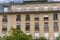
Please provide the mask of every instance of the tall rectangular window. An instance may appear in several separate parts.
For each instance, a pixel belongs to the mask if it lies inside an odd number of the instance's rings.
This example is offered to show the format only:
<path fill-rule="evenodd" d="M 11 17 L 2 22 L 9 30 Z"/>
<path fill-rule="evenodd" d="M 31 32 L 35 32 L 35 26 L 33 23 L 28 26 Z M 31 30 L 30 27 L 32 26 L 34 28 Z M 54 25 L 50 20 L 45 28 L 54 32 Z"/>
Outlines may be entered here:
<path fill-rule="evenodd" d="M 21 27 L 20 23 L 17 23 L 16 25 L 16 29 L 21 30 Z"/>
<path fill-rule="evenodd" d="M 58 20 L 58 14 L 54 13 L 56 14 L 53 14 L 53 20 Z"/>
<path fill-rule="evenodd" d="M 4 12 L 8 12 L 8 7 L 4 7 Z"/>
<path fill-rule="evenodd" d="M 35 22 L 35 30 L 39 30 L 39 22 Z"/>
<path fill-rule="evenodd" d="M 48 30 L 49 29 L 48 24 L 48 22 L 44 22 L 44 30 Z"/>
<path fill-rule="evenodd" d="M 19 21 L 21 21 L 21 15 L 17 15 L 17 16 L 16 20 Z"/>
<path fill-rule="evenodd" d="M 3 23 L 2 27 L 2 31 L 7 31 L 7 24 L 5 23 Z"/>
<path fill-rule="evenodd" d="M 24 20 L 29 21 L 30 21 L 30 15 L 26 15 L 26 19 Z"/>
<path fill-rule="evenodd" d="M 7 22 L 7 15 L 3 15 L 3 19 L 2 20 L 3 22 Z"/>
<path fill-rule="evenodd" d="M 58 22 L 54 22 L 54 30 L 58 30 Z"/>
<path fill-rule="evenodd" d="M 35 14 L 35 21 L 39 21 L 39 14 Z"/>
<path fill-rule="evenodd" d="M 26 23 L 25 26 L 26 24 L 26 31 L 30 31 L 30 23 Z"/>
<path fill-rule="evenodd" d="M 44 14 L 44 20 L 48 20 L 49 18 L 48 19 L 48 14 Z"/>

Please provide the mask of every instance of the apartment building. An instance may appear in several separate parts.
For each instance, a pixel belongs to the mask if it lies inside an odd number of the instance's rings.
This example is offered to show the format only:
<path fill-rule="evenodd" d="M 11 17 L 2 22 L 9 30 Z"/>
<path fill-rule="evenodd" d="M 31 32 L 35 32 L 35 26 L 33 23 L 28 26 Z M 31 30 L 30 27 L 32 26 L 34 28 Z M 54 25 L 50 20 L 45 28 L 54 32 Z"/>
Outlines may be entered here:
<path fill-rule="evenodd" d="M 19 30 L 21 30 L 28 35 L 31 34 L 33 38 L 33 39 L 37 37 L 39 38 L 40 37 L 44 37 L 48 39 L 46 40 L 55 40 L 57 36 L 58 37 L 60 34 L 60 2 L 42 2 L 44 3 L 40 2 L 32 2 L 26 3 L 28 2 L 24 2 L 22 3 L 16 3 L 4 4 L 0 4 L 0 36 L 2 37 L 8 34 L 9 36 L 10 32 L 9 31 L 11 27 L 15 28 Z"/>

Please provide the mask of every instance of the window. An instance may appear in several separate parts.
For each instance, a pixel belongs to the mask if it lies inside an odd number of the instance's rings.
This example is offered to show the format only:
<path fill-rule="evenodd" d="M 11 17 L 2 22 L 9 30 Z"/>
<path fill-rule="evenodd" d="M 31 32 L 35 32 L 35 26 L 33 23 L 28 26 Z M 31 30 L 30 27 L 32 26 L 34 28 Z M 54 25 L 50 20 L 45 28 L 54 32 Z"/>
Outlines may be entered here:
<path fill-rule="evenodd" d="M 29 31 L 30 29 L 30 23 L 26 23 L 26 30 Z"/>
<path fill-rule="evenodd" d="M 35 6 L 34 9 L 34 11 L 39 11 L 39 6 Z"/>
<path fill-rule="evenodd" d="M 2 31 L 7 31 L 7 24 L 5 23 L 3 23 L 2 27 Z"/>
<path fill-rule="evenodd" d="M 2 32 L 2 38 L 7 35 L 5 34 L 8 32 Z"/>
<path fill-rule="evenodd" d="M 35 34 L 35 38 L 39 38 L 39 32 L 36 32 Z"/>
<path fill-rule="evenodd" d="M 18 12 L 22 10 L 21 9 L 23 8 L 19 7 L 17 9 Z"/>
<path fill-rule="evenodd" d="M 3 15 L 3 22 L 7 22 L 7 15 Z"/>
<path fill-rule="evenodd" d="M 53 20 L 58 20 L 58 14 L 53 14 Z"/>
<path fill-rule="evenodd" d="M 58 8 L 58 7 L 54 5 L 52 8 L 54 9 L 52 10 L 57 10 Z"/>
<path fill-rule="evenodd" d="M 39 21 L 39 14 L 35 14 L 35 21 Z"/>
<path fill-rule="evenodd" d="M 35 22 L 35 30 L 39 30 L 39 22 Z"/>
<path fill-rule="evenodd" d="M 58 22 L 54 22 L 54 29 L 57 30 L 58 30 Z"/>
<path fill-rule="evenodd" d="M 21 27 L 20 23 L 17 23 L 16 25 L 16 29 L 20 30 L 21 28 Z"/>
<path fill-rule="evenodd" d="M 44 11 L 48 11 L 48 6 L 44 6 Z"/>
<path fill-rule="evenodd" d="M 59 35 L 59 33 L 58 32 L 54 32 L 54 39 L 56 40 L 56 39 Z"/>
<path fill-rule="evenodd" d="M 4 7 L 4 12 L 8 12 L 8 7 Z"/>
<path fill-rule="evenodd" d="M 48 39 L 49 39 L 49 33 L 47 32 L 45 32 L 44 35 L 45 38 Z"/>
<path fill-rule="evenodd" d="M 17 16 L 16 20 L 19 21 L 21 21 L 21 15 L 17 15 Z"/>
<path fill-rule="evenodd" d="M 30 21 L 30 15 L 26 15 L 26 21 Z"/>
<path fill-rule="evenodd" d="M 48 24 L 48 22 L 44 22 L 44 30 L 48 30 L 49 29 Z"/>
<path fill-rule="evenodd" d="M 30 33 L 28 32 L 26 32 L 26 35 L 30 35 Z"/>
<path fill-rule="evenodd" d="M 26 6 L 26 11 L 30 11 L 30 7 L 28 6 Z"/>
<path fill-rule="evenodd" d="M 48 20 L 48 14 L 44 14 L 44 20 Z"/>

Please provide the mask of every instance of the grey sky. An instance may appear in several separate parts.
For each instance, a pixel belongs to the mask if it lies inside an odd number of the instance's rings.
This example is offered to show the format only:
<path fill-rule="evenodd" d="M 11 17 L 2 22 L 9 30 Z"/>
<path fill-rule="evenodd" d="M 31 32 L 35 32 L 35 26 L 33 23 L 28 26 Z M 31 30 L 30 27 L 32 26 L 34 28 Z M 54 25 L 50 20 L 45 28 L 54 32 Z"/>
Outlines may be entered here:
<path fill-rule="evenodd" d="M 16 1 L 21 2 L 24 0 L 0 0 L 1 1 L 8 2 L 13 1 L 18 2 Z M 47 1 L 49 2 L 50 0 Z"/>
<path fill-rule="evenodd" d="M 16 2 L 19 1 L 24 1 L 22 0 L 0 0 L 1 1 L 5 2 L 16 1 Z"/>

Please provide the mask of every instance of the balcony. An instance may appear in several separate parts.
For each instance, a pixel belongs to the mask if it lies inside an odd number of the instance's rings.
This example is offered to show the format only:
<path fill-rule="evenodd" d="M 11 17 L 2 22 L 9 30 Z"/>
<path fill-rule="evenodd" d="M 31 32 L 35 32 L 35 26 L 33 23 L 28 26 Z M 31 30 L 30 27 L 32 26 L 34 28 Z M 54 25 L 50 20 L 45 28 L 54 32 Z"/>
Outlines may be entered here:
<path fill-rule="evenodd" d="M 19 14 L 30 13 L 60 13 L 60 8 L 56 9 L 52 9 L 52 8 L 45 9 L 41 8 L 42 9 L 33 9 L 25 10 L 27 9 L 22 9 L 19 11 L 15 10 L 11 10 L 11 12 L 0 12 L 0 16 L 2 14 Z"/>
<path fill-rule="evenodd" d="M 46 13 L 44 12 L 48 13 L 59 12 L 60 12 L 60 8 L 56 9 L 50 8 L 46 9 L 40 8 L 42 9 L 31 9 L 25 10 L 27 9 L 21 9 L 20 11 L 14 10 L 16 11 L 12 11 L 13 13 L 17 12 L 20 13 L 18 12 L 26 13 L 24 12 L 29 12 L 32 13 L 30 12 L 37 13 L 35 12 L 42 13 Z"/>

